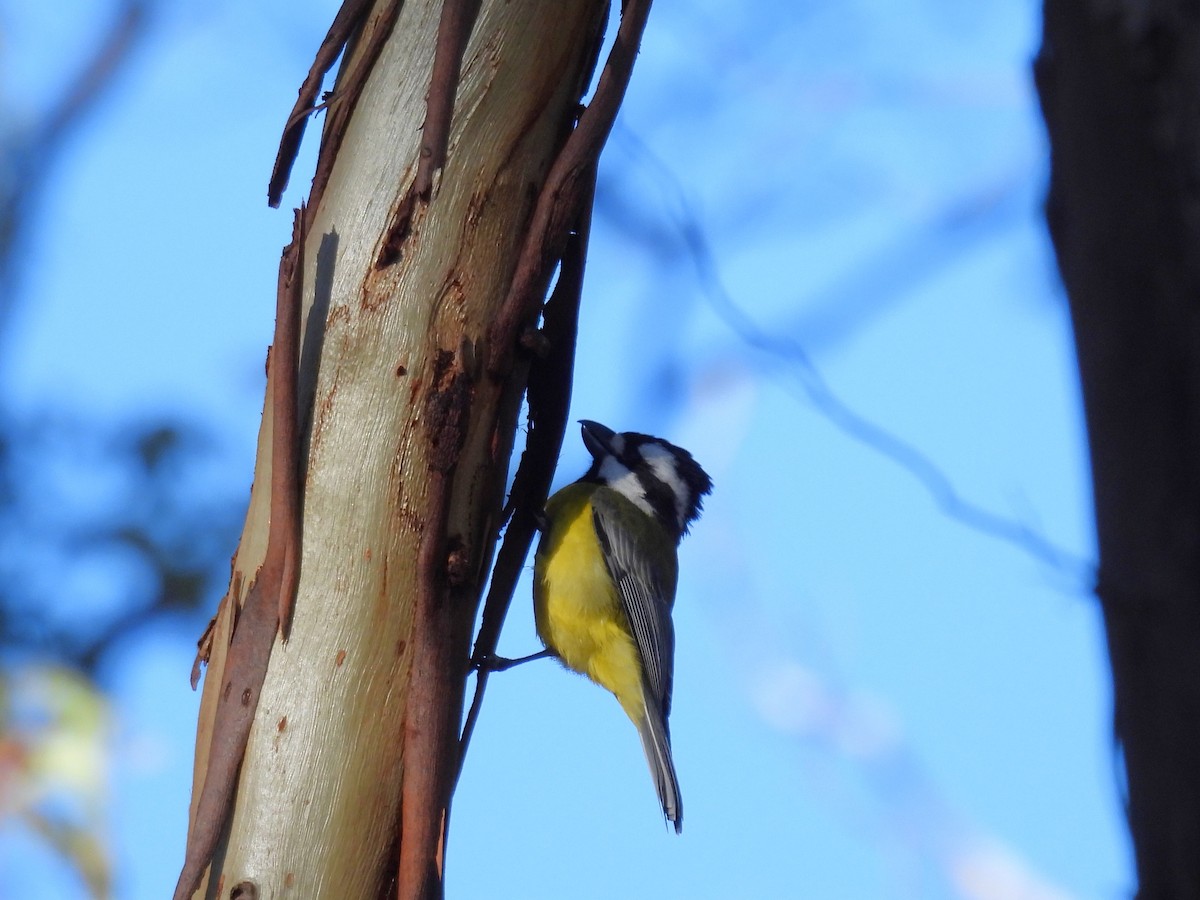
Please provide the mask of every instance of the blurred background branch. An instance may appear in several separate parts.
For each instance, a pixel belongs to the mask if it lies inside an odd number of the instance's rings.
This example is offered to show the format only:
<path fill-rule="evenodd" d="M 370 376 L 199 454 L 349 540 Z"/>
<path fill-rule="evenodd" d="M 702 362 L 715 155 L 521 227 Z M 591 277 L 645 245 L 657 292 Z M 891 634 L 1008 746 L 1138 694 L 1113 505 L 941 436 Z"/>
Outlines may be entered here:
<path fill-rule="evenodd" d="M 6 816 L 46 843 L 79 875 L 91 896 L 108 897 L 112 891 L 111 846 L 103 839 L 110 814 L 108 785 L 112 735 L 102 668 L 109 654 L 143 627 L 168 614 L 193 619 L 201 600 L 211 598 L 215 576 L 236 532 L 240 501 L 207 486 L 213 442 L 185 410 L 135 416 L 109 422 L 71 406 L 22 410 L 11 404 L 8 387 L 0 382 L 0 829 Z M 0 92 L 0 192 L 0 354 L 11 346 L 13 321 L 21 301 L 35 233 L 46 227 L 44 202 L 48 186 L 62 176 L 63 162 L 90 122 L 100 116 L 153 34 L 154 3 L 129 0 L 114 4 L 84 52 L 61 67 L 61 82 L 17 95 Z M 75 299 L 82 306 L 116 303 L 118 298 L 97 284 L 95 292 Z M 107 228 L 107 209 L 88 210 L 95 229 Z"/>
<path fill-rule="evenodd" d="M 100 32 L 91 50 L 61 88 L 41 109 L 16 115 L 14 110 L 0 110 L 0 120 L 8 124 L 0 128 L 0 348 L 15 304 L 18 299 L 22 269 L 27 259 L 23 245 L 38 223 L 42 193 L 48 181 L 54 176 L 66 146 L 75 138 L 83 124 L 98 111 L 149 35 L 150 3 L 143 0 L 125 0 L 114 7 L 110 24 Z M 0 104 L 11 104 L 15 98 L 0 97 Z M 99 228 L 103 211 L 95 210 L 96 221 Z"/>

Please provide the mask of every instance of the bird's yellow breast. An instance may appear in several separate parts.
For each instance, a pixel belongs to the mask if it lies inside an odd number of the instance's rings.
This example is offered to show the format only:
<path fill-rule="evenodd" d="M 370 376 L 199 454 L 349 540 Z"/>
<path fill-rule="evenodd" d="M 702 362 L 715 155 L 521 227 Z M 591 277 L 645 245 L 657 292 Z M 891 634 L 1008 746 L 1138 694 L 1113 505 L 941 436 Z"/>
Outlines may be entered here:
<path fill-rule="evenodd" d="M 546 509 L 547 526 L 535 556 L 534 603 L 537 632 L 545 646 L 554 651 L 569 668 L 584 674 L 616 695 L 628 715 L 635 719 L 642 714 L 642 675 L 640 659 L 614 584 L 607 570 L 593 521 L 591 499 L 594 491 L 608 489 L 591 484 L 577 483 L 563 488 L 548 501 Z"/>

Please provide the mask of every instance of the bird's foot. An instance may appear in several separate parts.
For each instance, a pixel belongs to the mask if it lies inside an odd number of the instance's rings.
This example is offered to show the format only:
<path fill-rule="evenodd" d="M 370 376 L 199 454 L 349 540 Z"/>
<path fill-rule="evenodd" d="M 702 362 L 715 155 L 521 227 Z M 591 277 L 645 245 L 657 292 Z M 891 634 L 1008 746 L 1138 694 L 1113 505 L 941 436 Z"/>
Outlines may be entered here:
<path fill-rule="evenodd" d="M 544 650 L 537 653 L 517 658 L 506 658 L 493 654 L 489 654 L 475 657 L 472 661 L 472 667 L 478 671 L 498 672 L 507 670 L 521 664 L 539 659 L 550 657 L 554 655 L 551 650 Z"/>

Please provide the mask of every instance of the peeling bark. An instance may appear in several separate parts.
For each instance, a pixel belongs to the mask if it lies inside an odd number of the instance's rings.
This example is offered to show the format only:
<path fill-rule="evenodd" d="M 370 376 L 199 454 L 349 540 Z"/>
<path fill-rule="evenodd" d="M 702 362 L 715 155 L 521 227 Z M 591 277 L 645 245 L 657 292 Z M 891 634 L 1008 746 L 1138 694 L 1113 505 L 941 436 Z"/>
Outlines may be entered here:
<path fill-rule="evenodd" d="M 257 896 L 432 897 L 441 895 L 448 797 L 459 762 L 458 733 L 470 651 L 470 630 L 502 518 L 504 481 L 529 367 L 520 334 L 532 325 L 585 193 L 546 190 L 570 147 L 572 180 L 593 171 L 633 61 L 641 26 L 621 44 L 625 67 L 590 126 L 575 128 L 578 106 L 599 46 L 607 4 L 594 0 L 562 5 L 558 0 L 413 2 L 350 0 L 339 14 L 289 120 L 270 188 L 274 200 L 286 181 L 299 131 L 297 116 L 314 104 L 320 76 L 346 44 L 337 84 L 331 94 L 305 226 L 299 396 L 302 521 L 297 590 L 288 642 L 274 644 L 233 798 L 201 896 L 253 891 Z M 196 795 L 222 741 L 213 717 L 234 656 L 229 637 L 266 550 L 272 416 L 264 415 L 254 491 L 228 594 L 213 630 L 198 739 Z M 514 282 L 533 236 L 544 276 L 515 291 Z M 644 24 L 647 1 L 629 4 Z"/>

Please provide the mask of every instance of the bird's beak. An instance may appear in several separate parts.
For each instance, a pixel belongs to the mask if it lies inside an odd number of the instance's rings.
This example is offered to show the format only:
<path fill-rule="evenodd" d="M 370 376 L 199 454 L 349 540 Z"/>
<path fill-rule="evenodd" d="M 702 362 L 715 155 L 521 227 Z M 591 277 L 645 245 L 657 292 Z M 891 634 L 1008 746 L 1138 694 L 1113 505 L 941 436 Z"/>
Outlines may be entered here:
<path fill-rule="evenodd" d="M 594 459 L 598 459 L 602 456 L 613 454 L 611 443 L 615 433 L 610 429 L 596 422 L 589 420 L 580 420 L 582 437 L 585 446 Z"/>

